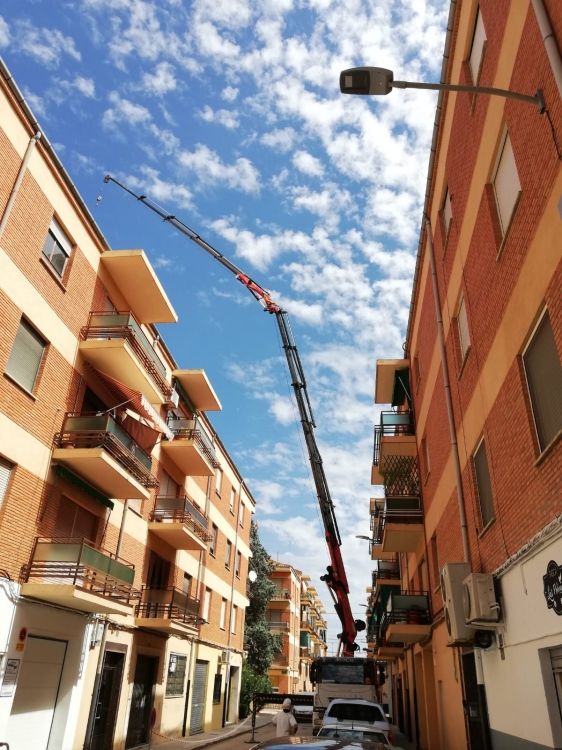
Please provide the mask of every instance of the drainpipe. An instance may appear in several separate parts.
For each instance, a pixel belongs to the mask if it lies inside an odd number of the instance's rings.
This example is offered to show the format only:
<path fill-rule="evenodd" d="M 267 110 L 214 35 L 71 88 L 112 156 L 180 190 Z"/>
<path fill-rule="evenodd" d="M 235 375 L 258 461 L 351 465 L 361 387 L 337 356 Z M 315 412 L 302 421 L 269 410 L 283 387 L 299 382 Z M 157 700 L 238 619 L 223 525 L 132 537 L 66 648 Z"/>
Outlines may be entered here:
<path fill-rule="evenodd" d="M 87 724 L 84 746 L 84 750 L 90 750 L 93 738 L 93 732 L 100 692 L 102 671 L 109 624 L 109 618 L 105 614 L 102 635 L 100 643 L 96 672 Z M 119 557 L 123 538 L 126 518 L 129 502 L 128 498 L 124 503 L 122 516 L 116 548 L 114 556 Z"/>
<path fill-rule="evenodd" d="M 26 171 L 28 163 L 30 159 L 35 146 L 42 136 L 41 132 L 38 130 L 30 139 L 28 144 L 11 192 L 0 222 L 0 237 L 1 237 L 5 228 L 22 181 Z"/>
<path fill-rule="evenodd" d="M 562 59 L 550 21 L 544 5 L 544 0 L 531 0 L 544 45 L 557 86 L 559 94 L 562 98 Z"/>
<path fill-rule="evenodd" d="M 438 340 L 443 378 L 452 456 L 455 475 L 455 480 L 460 522 L 461 537 L 463 548 L 464 562 L 470 563 L 470 551 L 468 537 L 464 492 L 462 481 L 462 476 L 455 425 L 445 343 L 445 338 L 438 285 L 431 224 L 429 216 L 426 216 L 425 221 L 428 253 L 429 257 L 437 328 Z"/>

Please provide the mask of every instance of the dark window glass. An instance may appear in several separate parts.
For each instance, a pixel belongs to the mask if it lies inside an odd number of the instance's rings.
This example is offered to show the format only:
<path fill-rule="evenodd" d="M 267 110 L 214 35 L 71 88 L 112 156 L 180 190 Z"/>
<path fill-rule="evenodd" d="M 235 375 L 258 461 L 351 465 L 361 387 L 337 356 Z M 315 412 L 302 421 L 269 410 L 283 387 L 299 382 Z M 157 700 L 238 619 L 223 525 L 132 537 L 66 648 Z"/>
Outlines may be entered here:
<path fill-rule="evenodd" d="M 222 680 L 222 676 L 220 673 L 216 673 L 214 678 L 213 695 L 213 703 L 216 704 L 220 703 L 221 695 Z"/>
<path fill-rule="evenodd" d="M 483 525 L 485 527 L 494 517 L 493 496 L 486 452 L 485 442 L 483 440 L 474 454 L 473 459 L 476 477 L 478 497 L 480 506 Z"/>
<path fill-rule="evenodd" d="M 16 335 L 10 356 L 5 370 L 15 381 L 29 392 L 33 392 L 46 345 L 46 342 L 26 321 L 22 320 Z"/>
<path fill-rule="evenodd" d="M 185 679 L 187 656 L 172 653 L 170 656 L 168 668 L 166 688 L 166 696 L 181 696 L 183 693 Z"/>

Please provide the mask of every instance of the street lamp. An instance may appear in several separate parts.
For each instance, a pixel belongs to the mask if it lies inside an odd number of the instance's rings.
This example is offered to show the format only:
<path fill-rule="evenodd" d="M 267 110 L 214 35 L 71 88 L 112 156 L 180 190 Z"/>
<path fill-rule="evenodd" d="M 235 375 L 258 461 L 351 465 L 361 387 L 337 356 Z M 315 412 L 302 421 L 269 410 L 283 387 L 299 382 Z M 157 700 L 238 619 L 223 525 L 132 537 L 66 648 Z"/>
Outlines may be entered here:
<path fill-rule="evenodd" d="M 370 543 L 372 540 L 372 538 L 368 536 L 364 535 L 355 535 L 355 538 L 369 541 Z"/>
<path fill-rule="evenodd" d="M 340 73 L 340 91 L 345 94 L 366 95 L 388 95 L 393 88 L 409 88 L 456 91 L 495 95 L 535 104 L 541 114 L 545 111 L 545 103 L 542 90 L 538 89 L 535 95 L 529 95 L 498 88 L 457 84 L 437 83 L 427 83 L 403 81 L 396 81 L 393 77 L 393 71 L 387 69 L 375 67 L 358 67 L 345 70 Z"/>

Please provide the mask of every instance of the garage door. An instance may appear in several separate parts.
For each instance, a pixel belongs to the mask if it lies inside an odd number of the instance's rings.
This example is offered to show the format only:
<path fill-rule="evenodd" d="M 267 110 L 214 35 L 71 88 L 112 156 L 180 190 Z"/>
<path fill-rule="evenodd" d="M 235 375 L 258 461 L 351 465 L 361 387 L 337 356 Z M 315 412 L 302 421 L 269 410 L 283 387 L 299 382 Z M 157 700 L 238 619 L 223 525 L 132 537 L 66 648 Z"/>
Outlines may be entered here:
<path fill-rule="evenodd" d="M 190 725 L 190 734 L 195 734 L 203 731 L 206 688 L 208 662 L 197 660 L 195 667 L 192 696 L 192 701 Z"/>
<path fill-rule="evenodd" d="M 48 750 L 50 733 L 58 697 L 60 682 L 67 645 L 64 641 L 28 636 L 13 703 L 7 729 L 7 740 L 11 750 Z"/>

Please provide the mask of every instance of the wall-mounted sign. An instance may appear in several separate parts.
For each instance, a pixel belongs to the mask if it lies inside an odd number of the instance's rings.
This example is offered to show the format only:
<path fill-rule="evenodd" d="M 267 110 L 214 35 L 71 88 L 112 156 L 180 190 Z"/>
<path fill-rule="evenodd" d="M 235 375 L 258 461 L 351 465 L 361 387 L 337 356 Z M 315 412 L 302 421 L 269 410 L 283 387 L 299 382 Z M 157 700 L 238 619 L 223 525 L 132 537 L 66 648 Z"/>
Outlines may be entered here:
<path fill-rule="evenodd" d="M 558 565 L 555 561 L 551 560 L 548 564 L 546 573 L 543 577 L 544 589 L 544 595 L 549 609 L 553 609 L 557 615 L 562 615 L 562 565 Z"/>
<path fill-rule="evenodd" d="M 0 697 L 9 697 L 13 695 L 15 688 L 21 659 L 7 659 L 6 666 L 1 687 L 0 688 Z"/>

